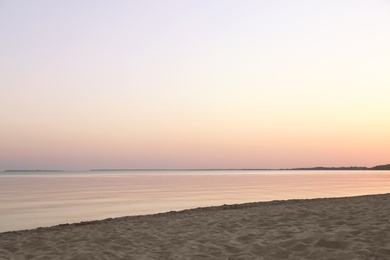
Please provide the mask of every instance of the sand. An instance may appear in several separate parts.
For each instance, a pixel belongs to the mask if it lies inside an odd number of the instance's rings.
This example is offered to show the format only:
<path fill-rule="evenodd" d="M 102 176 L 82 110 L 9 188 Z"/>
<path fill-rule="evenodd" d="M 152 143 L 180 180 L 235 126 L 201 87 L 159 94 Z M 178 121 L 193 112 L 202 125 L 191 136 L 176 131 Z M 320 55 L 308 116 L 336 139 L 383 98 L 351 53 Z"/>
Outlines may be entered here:
<path fill-rule="evenodd" d="M 340 198 L 278 201 L 227 205 L 151 215 L 127 217 L 88 222 L 22 231 L 0 233 L 0 259 L 390 259 L 390 194 Z"/>

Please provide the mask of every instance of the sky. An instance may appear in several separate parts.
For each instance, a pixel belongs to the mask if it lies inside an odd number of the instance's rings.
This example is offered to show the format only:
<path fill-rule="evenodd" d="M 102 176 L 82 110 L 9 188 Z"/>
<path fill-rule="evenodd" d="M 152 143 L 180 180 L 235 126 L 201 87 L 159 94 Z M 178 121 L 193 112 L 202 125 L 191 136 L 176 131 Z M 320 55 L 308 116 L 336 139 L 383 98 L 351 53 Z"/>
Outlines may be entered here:
<path fill-rule="evenodd" d="M 54 169 L 77 170 L 97 168 L 279 168 L 325 166 L 372 166 L 390 162 L 390 0 L 326 0 L 232 1 L 228 0 L 150 1 L 99 1 L 1 0 L 0 5 L 0 169 Z"/>

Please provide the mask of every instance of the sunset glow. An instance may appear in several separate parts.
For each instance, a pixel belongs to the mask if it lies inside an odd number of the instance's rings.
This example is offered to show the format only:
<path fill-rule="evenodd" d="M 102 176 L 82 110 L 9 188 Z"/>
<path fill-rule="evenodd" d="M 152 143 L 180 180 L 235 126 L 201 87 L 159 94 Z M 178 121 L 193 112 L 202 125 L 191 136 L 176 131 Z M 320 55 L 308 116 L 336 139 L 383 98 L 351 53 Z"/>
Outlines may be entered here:
<path fill-rule="evenodd" d="M 386 1 L 308 1 L 37 1 L 0 1 L 0 169 L 31 169 L 154 168 L 278 168 L 324 166 L 371 166 L 390 162 L 390 3 Z"/>

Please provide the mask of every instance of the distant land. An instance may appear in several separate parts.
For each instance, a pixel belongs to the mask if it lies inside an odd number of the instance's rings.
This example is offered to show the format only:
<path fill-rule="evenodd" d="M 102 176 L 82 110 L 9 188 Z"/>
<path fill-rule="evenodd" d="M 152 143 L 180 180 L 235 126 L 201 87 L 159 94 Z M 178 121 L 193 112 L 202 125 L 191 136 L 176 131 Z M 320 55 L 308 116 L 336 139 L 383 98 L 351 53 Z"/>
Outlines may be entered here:
<path fill-rule="evenodd" d="M 3 172 L 66 172 L 63 170 L 6 170 Z"/>
<path fill-rule="evenodd" d="M 320 167 L 297 168 L 287 168 L 277 169 L 255 168 L 243 168 L 241 169 L 237 168 L 233 168 L 223 169 L 225 168 L 215 169 L 216 168 L 210 169 L 205 168 L 203 169 L 91 169 L 88 171 L 95 172 L 119 171 L 222 171 L 220 170 L 229 171 L 235 171 L 239 170 L 248 171 L 266 171 L 264 170 L 273 171 L 293 171 L 297 170 L 304 171 L 309 171 L 313 170 L 320 171 L 332 171 L 336 170 L 349 171 L 372 170 L 390 170 L 390 164 L 386 164 L 384 165 L 379 165 L 372 167 L 360 167 L 356 166 L 344 167 L 326 167 L 318 166 Z M 65 170 L 5 170 L 2 172 L 68 172 Z"/>
<path fill-rule="evenodd" d="M 380 165 L 372 167 L 360 167 L 356 166 L 344 167 L 320 167 L 298 168 L 294 168 L 272 169 L 256 168 L 250 169 L 245 169 L 247 168 L 239 169 L 222 169 L 224 168 L 218 169 L 92 169 L 89 171 L 208 171 L 229 170 L 249 170 L 247 171 L 256 170 L 310 170 L 328 171 L 337 170 L 341 170 L 345 171 L 352 170 L 354 171 L 359 170 L 390 170 L 390 164 L 385 164 L 387 165 Z"/>
<path fill-rule="evenodd" d="M 358 167 L 354 166 L 348 167 L 321 167 L 303 168 L 299 168 L 285 169 L 288 170 L 328 170 L 390 170 L 390 164 L 385 164 L 387 165 L 380 165 L 372 167 Z M 283 169 L 282 169 L 280 170 L 285 170 Z"/>

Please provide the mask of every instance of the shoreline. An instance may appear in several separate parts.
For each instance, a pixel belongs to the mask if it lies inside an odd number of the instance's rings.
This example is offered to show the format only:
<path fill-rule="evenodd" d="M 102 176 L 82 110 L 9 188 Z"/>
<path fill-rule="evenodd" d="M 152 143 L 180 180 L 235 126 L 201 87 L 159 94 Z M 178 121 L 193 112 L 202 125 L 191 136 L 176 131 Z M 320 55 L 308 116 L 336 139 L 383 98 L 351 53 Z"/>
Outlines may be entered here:
<path fill-rule="evenodd" d="M 184 214 L 188 214 L 204 212 L 210 212 L 222 210 L 227 210 L 246 209 L 254 207 L 268 206 L 273 205 L 281 205 L 285 204 L 311 202 L 313 203 L 317 201 L 328 200 L 334 200 L 354 198 L 362 198 L 374 196 L 381 196 L 388 195 L 390 198 L 390 193 L 384 193 L 382 194 L 374 194 L 354 196 L 334 197 L 315 198 L 303 199 L 292 199 L 280 200 L 262 201 L 241 203 L 231 204 L 226 204 L 214 206 L 209 206 L 192 208 L 180 210 L 174 210 L 163 212 L 147 214 L 137 215 L 132 215 L 117 217 L 110 217 L 102 219 L 93 220 L 89 220 L 71 223 L 63 223 L 55 225 L 38 227 L 29 229 L 15 230 L 0 232 L 0 235 L 9 233 L 28 232 L 38 230 L 52 229 L 53 228 L 71 226 L 81 226 L 105 223 L 112 221 L 118 221 L 136 219 L 143 218 L 164 217 L 168 217 L 176 215 Z M 390 220 L 390 214 L 389 216 L 389 222 Z"/>
<path fill-rule="evenodd" d="M 223 259 L 230 257 L 237 259 L 306 259 L 330 258 L 349 259 L 390 258 L 390 193 L 384 194 L 329 198 L 281 200 L 205 207 L 154 214 L 112 218 L 24 230 L 0 232 L 0 258 L 24 257 L 29 258 L 36 256 L 61 257 L 65 259 L 102 258 L 118 259 L 128 257 L 136 259 Z"/>

